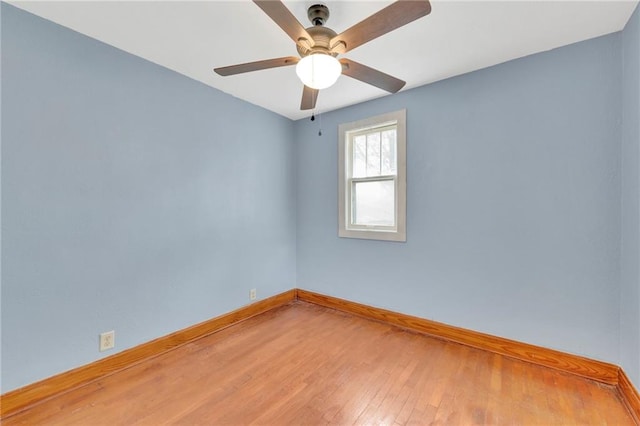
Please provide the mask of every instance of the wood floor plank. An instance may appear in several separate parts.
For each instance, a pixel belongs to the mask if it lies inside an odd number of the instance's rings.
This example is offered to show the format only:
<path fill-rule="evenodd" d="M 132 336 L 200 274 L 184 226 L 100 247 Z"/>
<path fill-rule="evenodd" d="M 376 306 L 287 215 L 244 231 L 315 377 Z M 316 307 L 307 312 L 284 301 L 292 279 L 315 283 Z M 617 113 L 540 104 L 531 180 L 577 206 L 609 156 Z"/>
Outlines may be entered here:
<path fill-rule="evenodd" d="M 268 424 L 272 425 L 305 424 L 314 425 L 377 424 L 396 425 L 567 424 L 630 425 L 634 424 L 614 387 L 493 353 L 445 341 L 305 302 L 294 302 L 192 342 L 162 355 L 43 402 L 3 420 L 3 425 L 51 425 Z"/>

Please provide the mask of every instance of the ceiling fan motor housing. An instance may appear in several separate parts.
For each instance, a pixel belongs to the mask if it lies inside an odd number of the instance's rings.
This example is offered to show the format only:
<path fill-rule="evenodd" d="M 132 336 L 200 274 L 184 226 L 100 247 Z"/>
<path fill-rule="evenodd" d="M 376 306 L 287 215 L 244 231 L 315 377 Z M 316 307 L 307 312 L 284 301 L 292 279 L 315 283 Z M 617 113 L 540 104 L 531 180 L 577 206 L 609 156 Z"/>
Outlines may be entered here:
<path fill-rule="evenodd" d="M 337 35 L 336 32 L 327 27 L 321 26 L 314 26 L 306 29 L 306 30 L 313 40 L 313 48 L 308 48 L 300 44 L 297 44 L 297 50 L 301 57 L 305 57 L 313 53 L 322 53 L 331 55 L 335 57 L 338 53 L 331 52 L 330 40 Z"/>

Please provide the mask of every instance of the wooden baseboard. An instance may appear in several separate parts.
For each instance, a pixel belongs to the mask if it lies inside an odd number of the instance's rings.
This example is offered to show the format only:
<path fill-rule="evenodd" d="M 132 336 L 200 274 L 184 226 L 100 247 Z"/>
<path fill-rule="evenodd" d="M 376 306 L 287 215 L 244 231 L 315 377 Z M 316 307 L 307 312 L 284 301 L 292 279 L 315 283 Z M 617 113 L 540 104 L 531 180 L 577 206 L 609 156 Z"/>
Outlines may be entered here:
<path fill-rule="evenodd" d="M 562 352 L 494 336 L 452 326 L 421 318 L 398 313 L 308 291 L 297 289 L 297 296 L 299 300 L 312 303 L 391 324 L 404 328 L 513 358 L 570 373 L 611 385 L 618 385 L 619 366 Z"/>
<path fill-rule="evenodd" d="M 296 300 L 296 290 L 291 290 L 254 303 L 217 317 L 115 354 L 111 356 L 6 393 L 0 396 L 0 419 L 20 411 L 31 405 L 77 387 L 87 384 L 103 377 L 132 366 L 140 362 L 154 357 L 190 342 L 252 317 Z"/>
<path fill-rule="evenodd" d="M 620 367 L 619 372 L 618 385 L 617 387 L 623 402 L 635 420 L 636 424 L 640 425 L 640 395 L 633 385 L 624 371 Z"/>

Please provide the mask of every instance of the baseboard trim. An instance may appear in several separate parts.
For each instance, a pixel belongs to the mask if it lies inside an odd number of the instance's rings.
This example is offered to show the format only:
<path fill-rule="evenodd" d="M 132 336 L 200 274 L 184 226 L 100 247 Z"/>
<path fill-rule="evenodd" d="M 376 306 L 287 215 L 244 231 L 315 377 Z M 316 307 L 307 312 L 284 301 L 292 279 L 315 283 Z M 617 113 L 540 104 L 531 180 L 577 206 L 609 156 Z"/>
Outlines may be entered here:
<path fill-rule="evenodd" d="M 299 300 L 320 305 L 371 319 L 380 321 L 440 338 L 520 360 L 566 372 L 611 385 L 618 385 L 619 367 L 615 365 L 529 344 L 456 327 L 433 321 L 349 301 L 304 290 L 298 289 L 297 296 Z"/>
<path fill-rule="evenodd" d="M 69 371 L 42 380 L 15 390 L 10 391 L 0 396 L 0 419 L 16 413 L 34 404 L 69 390 L 89 383 L 106 376 L 122 370 L 188 343 L 245 320 L 296 300 L 297 294 L 295 289 L 265 299 L 187 328 L 142 344 Z"/>
<path fill-rule="evenodd" d="M 636 424 L 640 425 L 640 395 L 629 379 L 625 372 L 620 367 L 619 372 L 618 385 L 617 387 L 624 404 L 635 420 Z"/>

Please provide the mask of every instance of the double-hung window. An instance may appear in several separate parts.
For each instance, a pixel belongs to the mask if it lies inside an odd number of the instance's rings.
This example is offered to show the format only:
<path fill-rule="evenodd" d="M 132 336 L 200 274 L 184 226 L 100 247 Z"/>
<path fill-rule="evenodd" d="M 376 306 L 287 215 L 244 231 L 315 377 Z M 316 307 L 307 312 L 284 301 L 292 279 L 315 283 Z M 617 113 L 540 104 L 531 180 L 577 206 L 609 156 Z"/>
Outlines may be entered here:
<path fill-rule="evenodd" d="M 345 237 L 397 241 L 406 241 L 406 111 L 402 110 L 367 119 L 339 125 L 339 236 Z"/>

